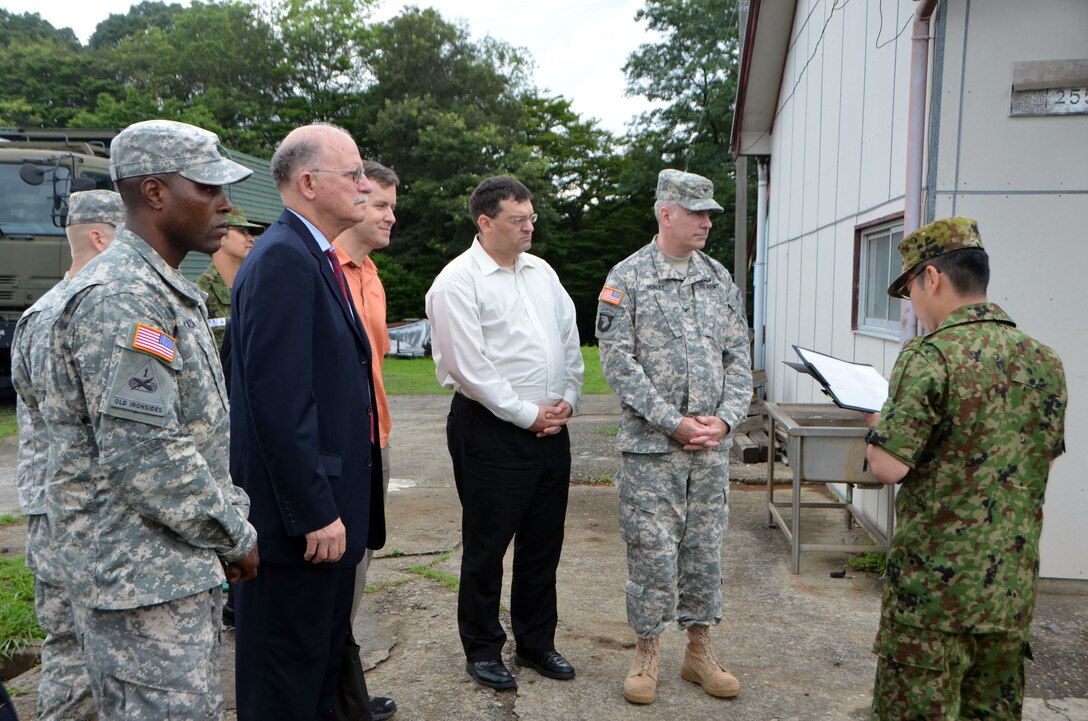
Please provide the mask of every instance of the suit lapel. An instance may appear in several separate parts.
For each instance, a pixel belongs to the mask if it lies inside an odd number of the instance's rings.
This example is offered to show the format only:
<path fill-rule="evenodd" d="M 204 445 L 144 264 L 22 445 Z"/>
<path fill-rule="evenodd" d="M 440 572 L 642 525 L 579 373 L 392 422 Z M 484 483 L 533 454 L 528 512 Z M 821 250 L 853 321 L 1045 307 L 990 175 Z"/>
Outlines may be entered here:
<path fill-rule="evenodd" d="M 282 220 L 298 235 L 317 262 L 322 277 L 328 290 L 333 296 L 346 320 L 365 350 L 369 362 L 371 356 L 370 347 L 357 314 L 353 309 L 349 309 L 348 302 L 335 275 L 331 266 L 330 260 L 320 248 L 308 227 L 291 211 L 285 210 L 281 216 Z"/>

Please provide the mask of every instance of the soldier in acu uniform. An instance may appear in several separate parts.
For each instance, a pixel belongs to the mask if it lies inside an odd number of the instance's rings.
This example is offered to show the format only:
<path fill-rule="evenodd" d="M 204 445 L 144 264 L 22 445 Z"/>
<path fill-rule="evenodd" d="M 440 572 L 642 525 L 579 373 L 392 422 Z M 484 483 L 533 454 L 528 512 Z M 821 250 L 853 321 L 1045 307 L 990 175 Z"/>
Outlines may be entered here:
<path fill-rule="evenodd" d="M 616 443 L 623 457 L 617 479 L 621 533 L 627 545 L 629 578 L 626 584 L 628 622 L 637 635 L 636 656 L 624 684 L 624 698 L 633 703 L 650 703 L 655 699 L 660 634 L 673 619 L 689 634 L 681 675 L 715 697 L 737 696 L 740 683 L 717 662 L 708 631 L 722 619 L 721 546 L 727 524 L 728 456 L 732 443 L 731 432 L 746 416 L 752 391 L 747 324 L 739 290 L 723 266 L 702 252 L 711 226 L 710 212 L 723 210 L 713 198 L 713 184 L 701 176 L 670 169 L 659 173 L 655 211 L 660 229 L 654 240 L 613 268 L 599 297 L 597 333 L 604 376 L 623 403 L 623 417 Z"/>
<path fill-rule="evenodd" d="M 80 634 L 100 719 L 216 719 L 222 714 L 218 656 L 222 582 L 243 580 L 256 574 L 256 531 L 247 521 L 248 497 L 231 483 L 228 471 L 228 415 L 226 393 L 200 291 L 176 270 L 188 251 L 215 252 L 226 230 L 226 215 L 232 207 L 220 187 L 246 178 L 251 171 L 221 157 L 215 134 L 181 123 L 156 120 L 130 125 L 112 141 L 111 170 L 127 210 L 126 223 L 113 244 L 69 284 L 51 330 L 49 359 L 43 381 L 43 415 L 49 431 L 51 478 L 47 486 L 47 510 Z"/>
<path fill-rule="evenodd" d="M 124 206 L 118 193 L 106 190 L 90 190 L 70 195 L 66 232 L 73 261 L 64 278 L 25 312 L 16 327 L 12 345 L 12 379 L 18 394 L 17 413 L 20 429 L 17 480 L 21 507 L 27 518 L 26 564 L 35 575 L 35 608 L 39 624 L 47 634 L 43 645 L 37 716 L 41 721 L 77 721 L 95 718 L 95 709 L 81 647 L 75 629 L 71 605 L 57 558 L 57 552 L 51 543 L 45 496 L 47 475 L 49 437 L 41 413 L 40 386 L 49 351 L 49 332 L 57 308 L 72 278 L 92 259 L 108 247 L 125 218 Z"/>
<path fill-rule="evenodd" d="M 1004 310 L 986 300 L 990 264 L 974 219 L 955 217 L 936 221 L 915 231 L 900 243 L 903 273 L 891 284 L 888 295 L 910 299 L 928 333 L 907 343 L 893 368 L 890 395 L 880 414 L 868 414 L 867 456 L 875 476 L 886 484 L 902 483 L 896 499 L 897 526 L 888 555 L 880 624 L 873 651 L 879 656 L 872 714 L 874 721 L 982 718 L 998 720 L 1021 719 L 1024 665 L 1036 596 L 1043 503 L 1050 466 L 1064 451 L 1064 416 L 1068 397 L 1061 361 L 1052 350 L 1019 331 Z"/>

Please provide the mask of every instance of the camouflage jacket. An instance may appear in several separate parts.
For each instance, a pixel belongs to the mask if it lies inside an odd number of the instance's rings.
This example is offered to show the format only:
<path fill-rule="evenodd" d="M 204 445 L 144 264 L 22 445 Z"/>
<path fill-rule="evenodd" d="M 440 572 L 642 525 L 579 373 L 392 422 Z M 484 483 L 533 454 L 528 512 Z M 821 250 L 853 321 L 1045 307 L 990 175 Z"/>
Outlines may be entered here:
<path fill-rule="evenodd" d="M 873 440 L 910 467 L 896 498 L 897 525 L 888 559 L 882 611 L 884 619 L 911 626 L 957 633 L 982 633 L 1027 630 L 1035 605 L 1043 504 L 1050 462 L 1064 451 L 1064 417 L 1068 395 L 1061 361 L 1051 349 L 1024 335 L 998 306 L 984 303 L 961 307 L 949 315 L 933 333 L 906 344 L 893 370 L 889 396 Z"/>
<path fill-rule="evenodd" d="M 715 415 L 734 429 L 746 416 L 752 392 L 748 329 L 739 291 L 725 267 L 700 251 L 692 254 L 686 278 L 670 265 L 653 241 L 611 269 L 599 301 L 596 332 L 604 376 L 623 404 L 623 417 L 616 445 L 622 452 L 657 453 L 681 449 L 670 437 L 685 416 Z M 717 450 L 727 452 L 732 443 L 722 443 Z"/>
<path fill-rule="evenodd" d="M 195 282 L 197 286 L 207 294 L 205 301 L 209 320 L 218 348 L 221 348 L 226 329 L 226 321 L 231 315 L 231 292 L 218 270 L 210 263 L 208 267 L 204 272 Z"/>
<path fill-rule="evenodd" d="M 48 435 L 41 415 L 38 385 L 48 357 L 48 336 L 56 306 L 62 299 L 71 278 L 66 274 L 64 278 L 23 313 L 16 326 L 12 339 L 12 382 L 17 393 L 17 417 L 19 429 L 17 484 L 20 507 L 25 515 L 46 514 L 45 493 L 48 453 Z"/>
<path fill-rule="evenodd" d="M 42 385 L 43 415 L 49 428 L 51 478 L 47 488 L 47 506 L 55 540 L 61 549 L 69 592 L 88 608 L 123 609 L 156 604 L 206 590 L 224 581 L 223 565 L 243 558 L 256 544 L 256 532 L 246 519 L 250 499 L 231 482 L 228 470 L 228 396 L 199 290 L 134 233 L 121 228 L 114 243 L 80 272 L 70 285 L 50 335 L 50 358 Z"/>

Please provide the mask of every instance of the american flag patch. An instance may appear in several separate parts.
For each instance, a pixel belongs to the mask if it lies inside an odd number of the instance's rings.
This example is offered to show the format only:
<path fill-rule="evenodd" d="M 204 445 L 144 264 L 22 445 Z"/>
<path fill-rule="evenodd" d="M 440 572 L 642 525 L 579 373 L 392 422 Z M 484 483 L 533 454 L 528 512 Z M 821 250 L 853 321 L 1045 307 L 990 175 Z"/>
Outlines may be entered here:
<path fill-rule="evenodd" d="M 144 351 L 162 359 L 169 363 L 173 362 L 175 353 L 175 339 L 159 330 L 141 323 L 137 323 L 133 341 L 132 348 Z"/>
<path fill-rule="evenodd" d="M 620 290 L 605 286 L 599 296 L 599 300 L 605 302 L 615 305 L 619 305 L 623 299 L 624 292 Z"/>

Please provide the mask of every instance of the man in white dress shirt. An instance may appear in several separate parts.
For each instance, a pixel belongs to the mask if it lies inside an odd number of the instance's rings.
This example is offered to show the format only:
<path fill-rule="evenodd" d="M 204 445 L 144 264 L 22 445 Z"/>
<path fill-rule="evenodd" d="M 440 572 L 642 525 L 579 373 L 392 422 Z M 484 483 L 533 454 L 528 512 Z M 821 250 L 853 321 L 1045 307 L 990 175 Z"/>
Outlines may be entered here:
<path fill-rule="evenodd" d="M 470 198 L 468 207 L 479 232 L 469 249 L 449 263 L 435 280 L 425 299 L 432 330 L 432 347 L 439 383 L 456 391 L 447 422 L 447 439 L 462 509 L 463 554 L 458 605 L 458 625 L 470 675 L 480 684 L 497 689 L 515 688 L 517 682 L 500 657 L 507 637 L 498 619 L 504 555 L 512 539 L 515 545 L 510 607 L 516 665 L 529 667 L 552 679 L 572 679 L 575 668 L 555 650 L 554 637 L 557 623 L 556 570 L 561 555 L 571 462 L 567 423 L 580 394 L 584 372 L 573 304 L 550 265 L 529 253 L 536 218 L 528 188 L 510 176 L 497 176 L 481 182 Z"/>

